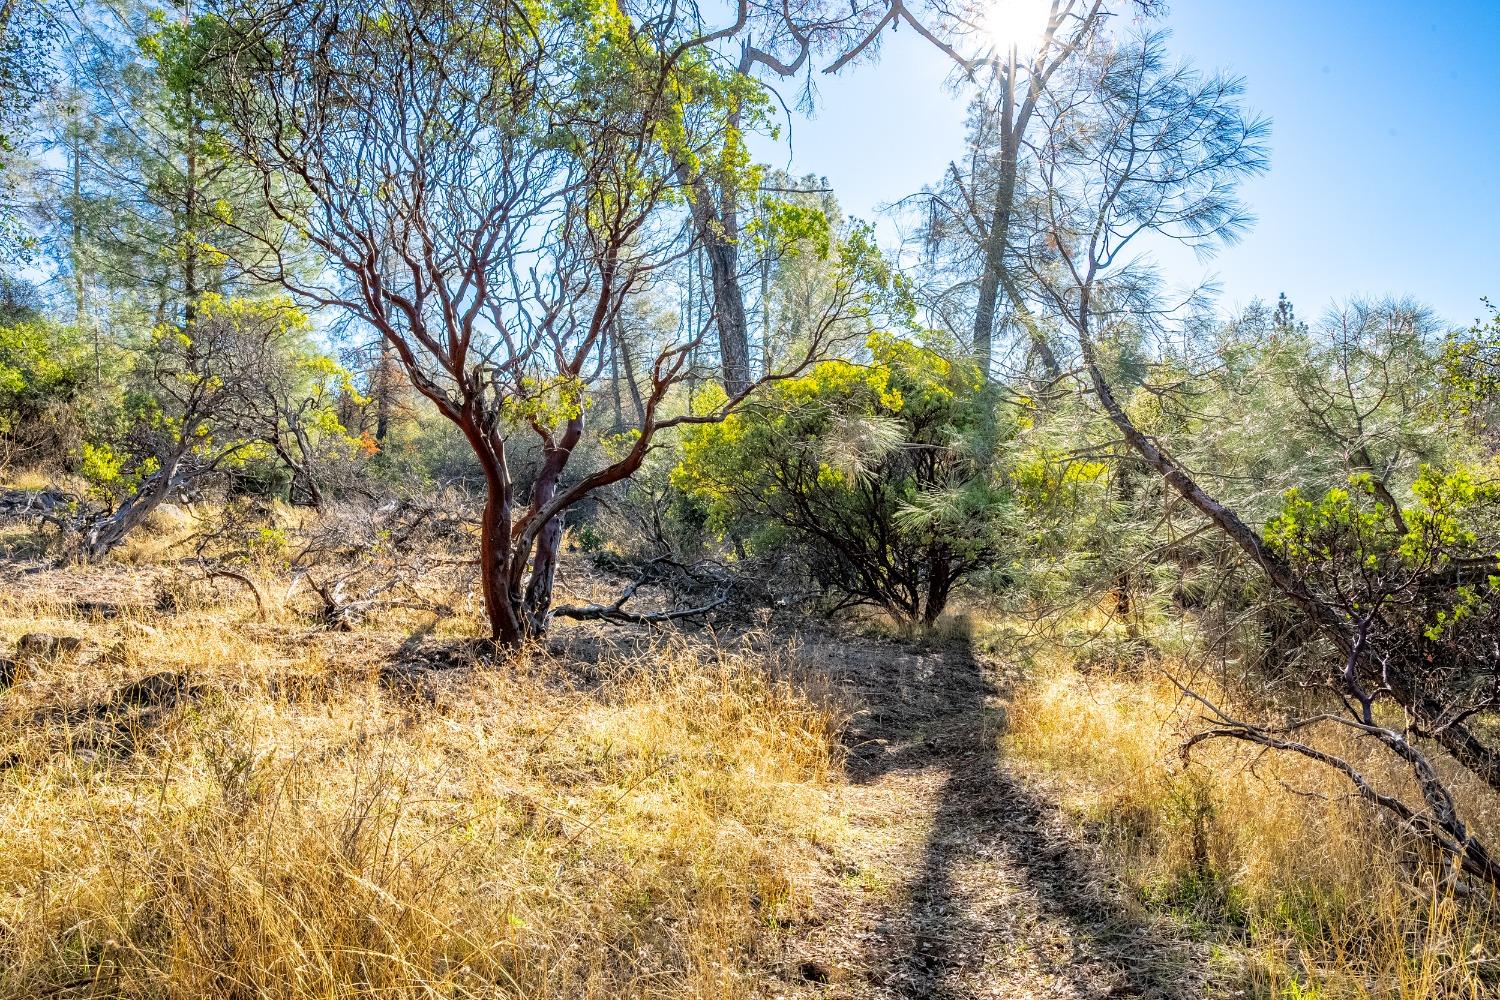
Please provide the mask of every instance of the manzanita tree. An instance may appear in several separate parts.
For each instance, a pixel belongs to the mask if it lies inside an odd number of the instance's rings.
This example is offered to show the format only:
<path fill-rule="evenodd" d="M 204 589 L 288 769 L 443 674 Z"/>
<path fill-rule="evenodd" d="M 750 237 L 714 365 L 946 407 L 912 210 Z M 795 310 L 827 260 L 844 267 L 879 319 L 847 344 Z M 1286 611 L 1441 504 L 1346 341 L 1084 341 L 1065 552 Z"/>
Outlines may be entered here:
<path fill-rule="evenodd" d="M 204 32 L 225 101 L 218 113 L 231 144 L 264 175 L 267 202 L 318 255 L 314 272 L 283 254 L 273 277 L 310 301 L 340 308 L 378 331 L 399 359 L 413 386 L 462 432 L 483 473 L 486 491 L 479 542 L 482 591 L 493 641 L 510 647 L 544 630 L 549 616 L 565 512 L 585 495 L 631 475 L 668 426 L 719 419 L 756 389 L 754 383 L 737 387 L 713 413 L 667 416 L 669 393 L 690 374 L 712 316 L 684 323 L 637 366 L 640 407 L 612 459 L 582 475 L 570 475 L 570 459 L 585 434 L 588 387 L 607 363 L 615 319 L 633 295 L 680 303 L 679 277 L 699 238 L 683 177 L 749 169 L 741 131 L 764 120 L 766 99 L 748 78 L 717 71 L 701 38 L 682 40 L 665 8 L 654 16 L 601 0 L 497 0 L 460 4 L 439 0 L 333 1 L 309 5 L 221 5 Z M 782 370 L 762 375 L 762 381 L 800 370 L 842 329 L 831 324 Z M 540 464 L 524 471 L 513 467 L 517 434 L 540 442 Z M 845 299 L 866 275 L 849 273 Z"/>

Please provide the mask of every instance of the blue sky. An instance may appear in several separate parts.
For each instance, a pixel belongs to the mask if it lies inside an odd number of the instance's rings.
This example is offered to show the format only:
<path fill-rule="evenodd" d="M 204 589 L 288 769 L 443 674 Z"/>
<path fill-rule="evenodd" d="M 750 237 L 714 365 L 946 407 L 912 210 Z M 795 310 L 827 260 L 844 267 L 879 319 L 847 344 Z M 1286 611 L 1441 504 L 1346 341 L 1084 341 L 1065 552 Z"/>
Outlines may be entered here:
<path fill-rule="evenodd" d="M 1225 309 L 1285 291 L 1309 319 L 1334 301 L 1357 295 L 1404 294 L 1426 302 L 1448 321 L 1467 325 L 1481 312 L 1480 296 L 1500 296 L 1500 0 L 1447 0 L 1401 3 L 1390 0 L 1176 0 L 1162 23 L 1174 32 L 1170 47 L 1202 68 L 1224 68 L 1247 78 L 1249 106 L 1273 119 L 1271 170 L 1243 191 L 1259 222 L 1245 240 L 1203 265 L 1187 253 L 1162 262 L 1170 278 L 1185 286 L 1215 275 Z M 872 219 L 880 207 L 933 181 L 961 150 L 965 98 L 944 88 L 947 61 L 908 30 L 887 37 L 881 61 L 819 79 L 818 109 L 812 119 L 794 113 L 781 147 L 762 141 L 756 153 L 772 163 L 827 176 L 848 213 Z"/>

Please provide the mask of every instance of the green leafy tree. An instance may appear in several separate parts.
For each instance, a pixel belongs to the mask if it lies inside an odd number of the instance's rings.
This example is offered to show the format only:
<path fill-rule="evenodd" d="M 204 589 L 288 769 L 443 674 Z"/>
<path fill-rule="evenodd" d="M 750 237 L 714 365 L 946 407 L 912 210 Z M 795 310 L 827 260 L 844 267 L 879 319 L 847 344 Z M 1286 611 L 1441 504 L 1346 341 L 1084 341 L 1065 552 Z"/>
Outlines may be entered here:
<path fill-rule="evenodd" d="M 271 458 L 284 444 L 288 414 L 326 435 L 339 433 L 326 387 L 337 371 L 307 352 L 308 317 L 287 299 L 227 299 L 210 293 L 201 296 L 191 324 L 163 324 L 154 330 L 148 343 L 138 353 L 126 381 L 120 430 L 115 435 L 84 443 L 81 467 L 106 509 L 85 522 L 78 552 L 83 559 L 96 560 L 110 553 L 161 504 L 195 486 L 212 473 Z M 268 395 L 278 396 L 273 405 L 265 403 Z"/>
<path fill-rule="evenodd" d="M 97 391 L 97 360 L 89 339 L 75 327 L 64 325 L 33 315 L 0 326 L 0 437 L 6 445 L 6 462 L 39 462 L 57 465 L 76 450 L 107 403 Z"/>
<path fill-rule="evenodd" d="M 970 363 L 949 361 L 936 351 L 883 333 L 869 338 L 870 365 L 828 360 L 801 378 L 776 384 L 763 394 L 756 405 L 718 424 L 691 429 L 685 436 L 682 460 L 673 473 L 674 484 L 707 506 L 713 528 L 750 534 L 754 546 L 769 546 L 790 538 L 804 550 L 815 580 L 836 593 L 838 605 L 868 604 L 880 607 L 905 626 L 931 625 L 943 611 L 954 588 L 969 574 L 994 566 L 1006 553 L 1004 521 L 1015 502 L 1011 488 L 991 467 L 996 431 L 980 372 Z"/>
<path fill-rule="evenodd" d="M 1489 319 L 1477 322 L 1469 330 L 1450 333 L 1442 345 L 1437 364 L 1442 390 L 1442 404 L 1448 412 L 1462 420 L 1481 441 L 1485 449 L 1492 453 L 1500 446 L 1500 312 L 1486 299 L 1486 306 L 1493 311 Z"/>
<path fill-rule="evenodd" d="M 55 107 L 52 143 L 67 164 L 54 178 L 57 270 L 71 274 L 77 313 L 95 313 L 106 327 L 190 321 L 199 295 L 242 295 L 263 282 L 254 272 L 269 258 L 255 249 L 266 241 L 295 235 L 260 212 L 260 179 L 232 154 L 210 114 L 210 97 L 219 84 L 204 30 L 187 5 L 149 0 L 81 3 L 79 41 L 65 56 L 72 85 Z"/>

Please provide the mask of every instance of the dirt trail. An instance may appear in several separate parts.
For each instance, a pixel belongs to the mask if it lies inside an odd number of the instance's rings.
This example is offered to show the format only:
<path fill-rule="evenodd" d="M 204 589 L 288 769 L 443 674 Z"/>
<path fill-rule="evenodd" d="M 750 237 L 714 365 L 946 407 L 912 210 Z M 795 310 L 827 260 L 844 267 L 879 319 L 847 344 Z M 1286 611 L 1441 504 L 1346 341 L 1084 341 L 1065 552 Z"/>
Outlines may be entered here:
<path fill-rule="evenodd" d="M 837 882 L 821 895 L 818 917 L 794 936 L 787 971 L 794 995 L 887 1000 L 891 998 L 1101 1000 L 1105 998 L 1180 998 L 1236 995 L 1237 991 L 1209 980 L 1206 949 L 1186 939 L 1177 928 L 1122 903 L 1051 806 L 1026 789 L 998 755 L 1005 706 L 983 662 L 962 647 L 921 655 L 892 646 L 881 652 L 830 643 L 807 648 L 806 660 L 825 668 L 859 708 L 847 733 L 850 783 L 840 801 L 860 849 Z"/>

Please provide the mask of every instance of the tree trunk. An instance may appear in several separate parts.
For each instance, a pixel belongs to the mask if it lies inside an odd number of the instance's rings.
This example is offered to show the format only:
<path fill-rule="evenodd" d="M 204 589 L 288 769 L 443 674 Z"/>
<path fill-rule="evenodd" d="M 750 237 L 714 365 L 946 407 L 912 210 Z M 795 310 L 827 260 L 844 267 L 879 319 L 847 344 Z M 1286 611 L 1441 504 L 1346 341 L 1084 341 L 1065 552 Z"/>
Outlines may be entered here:
<path fill-rule="evenodd" d="M 738 249 L 732 238 L 716 236 L 711 239 L 707 248 L 715 305 L 717 331 L 719 335 L 722 371 L 727 394 L 733 398 L 746 391 L 751 383 L 747 321 L 742 291 L 738 282 Z"/>
<path fill-rule="evenodd" d="M 538 636 L 544 632 L 552 600 L 554 583 L 564 524 L 564 515 L 558 514 L 552 518 L 537 535 L 531 571 L 526 590 L 523 622 L 529 635 Z"/>
<path fill-rule="evenodd" d="M 491 632 L 490 639 L 498 646 L 513 648 L 520 646 L 526 637 L 516 613 L 510 585 L 510 506 L 507 488 L 492 481 L 489 486 L 481 519 L 480 558 L 480 584 Z"/>
<path fill-rule="evenodd" d="M 626 386 L 629 392 L 632 409 L 631 423 L 641 422 L 645 412 L 644 402 L 642 398 L 637 378 L 635 366 L 629 344 L 622 333 L 617 342 L 619 348 L 622 371 Z"/>
<path fill-rule="evenodd" d="M 952 584 L 952 576 L 946 559 L 941 559 L 933 566 L 929 575 L 927 591 L 922 618 L 924 628 L 931 629 L 946 608 Z"/>
<path fill-rule="evenodd" d="M 1014 150 L 1009 148 L 1009 122 L 1002 127 L 1001 179 L 992 210 L 983 250 L 983 263 L 972 337 L 972 350 L 982 376 L 988 381 L 991 375 L 994 334 L 1002 272 L 1007 265 L 1005 258 L 1011 217 L 1011 202 L 1014 198 L 1017 164 Z"/>
<path fill-rule="evenodd" d="M 182 484 L 179 474 L 181 468 L 178 456 L 172 459 L 158 472 L 143 482 L 134 495 L 123 502 L 107 517 L 90 526 L 84 534 L 79 557 L 86 562 L 98 562 L 111 552 Z"/>
<path fill-rule="evenodd" d="M 565 511 L 558 511 L 545 522 L 536 533 L 531 552 L 531 570 L 518 616 L 528 636 L 536 636 L 544 632 L 552 599 L 554 582 L 564 526 Z M 560 440 L 547 448 L 542 469 L 536 483 L 530 509 L 535 518 L 556 498 L 563 469 L 574 447 L 582 437 L 583 417 L 575 416 L 569 423 Z M 512 566 L 513 578 L 526 568 L 521 563 L 528 553 L 518 552 L 511 557 L 517 562 Z"/>
<path fill-rule="evenodd" d="M 191 325 L 196 317 L 198 289 L 197 202 L 197 120 L 194 116 L 189 123 L 189 143 L 186 155 L 186 192 L 185 196 L 183 277 L 184 324 Z"/>
<path fill-rule="evenodd" d="M 289 488 L 289 498 L 294 504 L 297 500 L 291 494 L 299 475 L 306 489 L 309 505 L 320 511 L 324 504 L 324 495 L 314 470 L 313 448 L 305 430 L 299 421 L 294 422 L 291 429 L 300 458 L 294 458 L 277 444 L 277 449 L 285 463 L 291 471 L 293 478 Z"/>
<path fill-rule="evenodd" d="M 1010 271 L 1007 256 L 1010 229 L 1014 213 L 1021 145 L 1033 111 L 1039 80 L 1028 82 L 1029 96 L 1018 109 L 1016 102 L 1017 59 L 1013 50 L 1007 72 L 1002 100 L 1000 175 L 983 250 L 983 263 L 972 338 L 974 356 L 985 378 L 989 378 L 993 352 L 993 343 L 1000 292 L 1004 290 L 1027 333 L 1049 379 L 1061 377 L 1061 367 L 1042 329 L 1028 308 Z"/>
<path fill-rule="evenodd" d="M 706 179 L 700 176 L 693 180 L 692 215 L 708 259 L 717 333 L 719 337 L 722 371 L 726 391 L 732 398 L 746 391 L 750 384 L 748 321 L 742 289 L 739 284 L 738 217 L 733 191 L 724 191 L 722 201 L 716 200 Z"/>
<path fill-rule="evenodd" d="M 393 351 L 388 341 L 382 338 L 375 379 L 376 397 L 376 420 L 375 439 L 377 443 L 383 443 L 388 433 L 392 406 L 391 396 L 394 391 L 394 364 Z"/>
<path fill-rule="evenodd" d="M 609 330 L 608 341 L 611 398 L 613 414 L 611 433 L 618 436 L 625 429 L 622 387 L 622 368 L 620 358 L 620 325 L 617 315 L 611 322 Z"/>
<path fill-rule="evenodd" d="M 1138 632 L 1138 624 L 1135 620 L 1133 594 L 1133 575 L 1128 564 L 1116 574 L 1113 586 L 1115 612 L 1116 616 L 1126 627 L 1128 636 L 1136 639 Z M 1116 459 L 1117 469 L 1112 486 L 1121 509 L 1126 509 L 1133 499 L 1133 492 L 1128 476 L 1128 470 L 1123 456 Z"/>
<path fill-rule="evenodd" d="M 75 120 L 71 125 L 70 169 L 71 175 L 71 258 L 75 324 L 80 331 L 92 328 L 88 315 L 87 292 L 83 260 L 83 237 L 81 167 L 81 125 Z M 99 382 L 101 375 L 100 344 L 98 330 L 93 328 L 93 355 L 95 382 Z"/>

